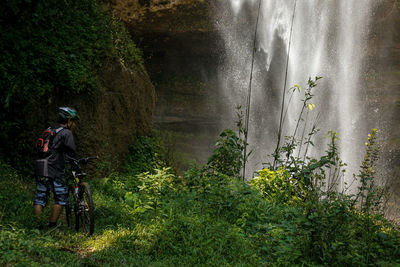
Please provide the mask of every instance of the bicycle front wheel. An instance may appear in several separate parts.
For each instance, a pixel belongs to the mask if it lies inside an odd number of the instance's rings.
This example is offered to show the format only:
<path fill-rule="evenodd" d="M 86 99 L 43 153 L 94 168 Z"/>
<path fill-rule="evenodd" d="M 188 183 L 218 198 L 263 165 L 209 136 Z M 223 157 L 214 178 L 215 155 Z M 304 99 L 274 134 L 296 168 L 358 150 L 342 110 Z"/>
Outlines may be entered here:
<path fill-rule="evenodd" d="M 80 226 L 82 227 L 82 230 L 90 235 L 92 235 L 94 231 L 94 207 L 91 192 L 88 184 L 83 182 L 79 186 L 79 195 L 78 212 L 76 220 L 76 230 L 79 230 Z"/>
<path fill-rule="evenodd" d="M 76 202 L 74 200 L 75 197 L 73 193 L 73 188 L 70 184 L 68 187 L 69 202 L 68 203 L 65 207 L 66 220 L 68 228 L 71 229 L 72 229 L 72 222 L 75 217 L 76 219 L 76 212 L 75 214 L 76 208 L 74 206 Z"/>

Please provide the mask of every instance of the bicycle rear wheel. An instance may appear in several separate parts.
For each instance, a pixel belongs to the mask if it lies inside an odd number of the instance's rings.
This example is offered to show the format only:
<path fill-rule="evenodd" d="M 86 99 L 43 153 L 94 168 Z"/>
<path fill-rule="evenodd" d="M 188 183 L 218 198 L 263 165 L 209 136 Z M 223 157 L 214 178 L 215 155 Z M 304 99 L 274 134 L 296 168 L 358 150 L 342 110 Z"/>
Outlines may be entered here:
<path fill-rule="evenodd" d="M 78 232 L 79 229 L 81 225 L 82 229 L 82 230 L 90 235 L 92 235 L 94 231 L 94 207 L 91 192 L 88 184 L 83 182 L 79 186 L 79 191 L 78 210 L 77 214 L 75 227 Z"/>

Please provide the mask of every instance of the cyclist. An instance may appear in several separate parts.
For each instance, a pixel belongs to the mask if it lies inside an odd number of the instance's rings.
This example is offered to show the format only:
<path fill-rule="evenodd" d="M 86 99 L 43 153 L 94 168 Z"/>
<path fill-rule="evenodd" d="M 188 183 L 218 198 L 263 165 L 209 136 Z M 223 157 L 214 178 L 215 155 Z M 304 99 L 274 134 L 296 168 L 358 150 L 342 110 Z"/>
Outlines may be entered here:
<path fill-rule="evenodd" d="M 56 132 L 53 140 L 50 145 L 50 155 L 48 159 L 48 177 L 38 177 L 36 193 L 34 201 L 34 213 L 39 219 L 44 207 L 46 206 L 50 191 L 51 190 L 54 196 L 54 203 L 49 220 L 49 228 L 57 228 L 57 221 L 62 211 L 63 206 L 65 206 L 69 203 L 68 192 L 64 176 L 65 172 L 65 158 L 76 158 L 76 149 L 73 135 L 71 131 L 76 125 L 76 121 L 79 119 L 77 111 L 69 107 L 59 107 L 59 117 L 58 121 L 59 125 L 55 126 Z M 69 160 L 73 170 L 80 174 L 81 172 L 80 168 L 74 161 Z"/>

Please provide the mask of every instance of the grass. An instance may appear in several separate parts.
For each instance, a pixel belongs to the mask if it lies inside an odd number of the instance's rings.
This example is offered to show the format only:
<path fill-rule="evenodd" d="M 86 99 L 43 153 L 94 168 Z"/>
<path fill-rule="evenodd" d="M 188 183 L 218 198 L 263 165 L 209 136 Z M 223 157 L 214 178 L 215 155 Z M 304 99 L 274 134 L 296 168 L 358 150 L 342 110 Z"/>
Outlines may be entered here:
<path fill-rule="evenodd" d="M 96 207 L 95 216 L 96 220 L 95 235 L 89 236 L 68 229 L 63 218 L 59 221 L 62 232 L 49 232 L 36 230 L 37 223 L 32 218 L 32 202 L 34 191 L 34 180 L 22 177 L 8 165 L 0 164 L 0 194 L 4 212 L 0 220 L 0 265 L 13 266 L 177 266 L 314 266 L 350 264 L 356 266 L 367 266 L 357 261 L 362 259 L 361 250 L 362 240 L 356 238 L 363 231 L 362 214 L 344 211 L 349 219 L 342 225 L 341 232 L 335 233 L 333 240 L 322 244 L 338 247 L 324 250 L 332 254 L 325 257 L 325 263 L 309 253 L 311 248 L 317 246 L 312 241 L 312 236 L 321 227 L 335 226 L 334 220 L 330 223 L 327 219 L 336 219 L 332 205 L 319 215 L 308 216 L 303 206 L 280 203 L 263 198 L 259 191 L 240 181 L 215 174 L 212 179 L 203 178 L 189 186 L 185 184 L 190 180 L 190 173 L 186 177 L 186 181 L 176 180 L 173 187 L 169 186 L 167 191 L 160 191 L 157 214 L 151 206 L 141 211 L 134 209 L 134 203 L 125 198 L 127 192 L 134 194 L 145 204 L 150 196 L 137 189 L 138 182 L 131 182 L 129 176 L 123 177 L 119 173 L 106 178 L 93 178 L 88 181 L 91 186 Z M 400 263 L 399 235 L 387 223 L 376 224 L 373 247 L 379 252 L 374 263 L 378 266 L 395 266 Z M 199 173 L 193 172 L 193 179 L 199 179 Z M 49 207 L 45 211 L 49 215 Z M 322 233 L 330 234 L 329 230 Z"/>

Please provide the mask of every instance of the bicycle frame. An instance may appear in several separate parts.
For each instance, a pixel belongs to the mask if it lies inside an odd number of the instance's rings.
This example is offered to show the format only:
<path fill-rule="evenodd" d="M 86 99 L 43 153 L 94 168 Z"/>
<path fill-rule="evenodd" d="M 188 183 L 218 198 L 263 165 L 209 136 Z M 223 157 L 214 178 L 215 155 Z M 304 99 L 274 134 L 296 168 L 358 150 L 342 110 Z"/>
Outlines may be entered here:
<path fill-rule="evenodd" d="M 74 198 L 75 196 L 77 200 L 78 198 L 79 186 L 81 182 L 81 179 L 78 177 L 80 176 L 75 174 L 77 173 L 73 171 L 72 173 L 73 177 L 73 183 L 74 191 L 73 190 Z M 87 175 L 82 175 L 85 176 Z"/>
<path fill-rule="evenodd" d="M 73 199 L 71 200 L 70 198 L 70 204 L 72 200 L 72 202 L 74 210 L 75 213 L 78 207 L 77 203 L 79 199 L 79 186 L 81 182 L 81 179 L 75 174 L 77 173 L 73 171 L 72 173 L 73 179 L 72 189 L 70 184 L 69 186 L 68 184 L 68 190 L 71 191 L 72 191 L 72 195 Z M 66 213 L 68 228 L 71 228 L 71 207 L 72 206 L 68 205 L 66 207 Z"/>

